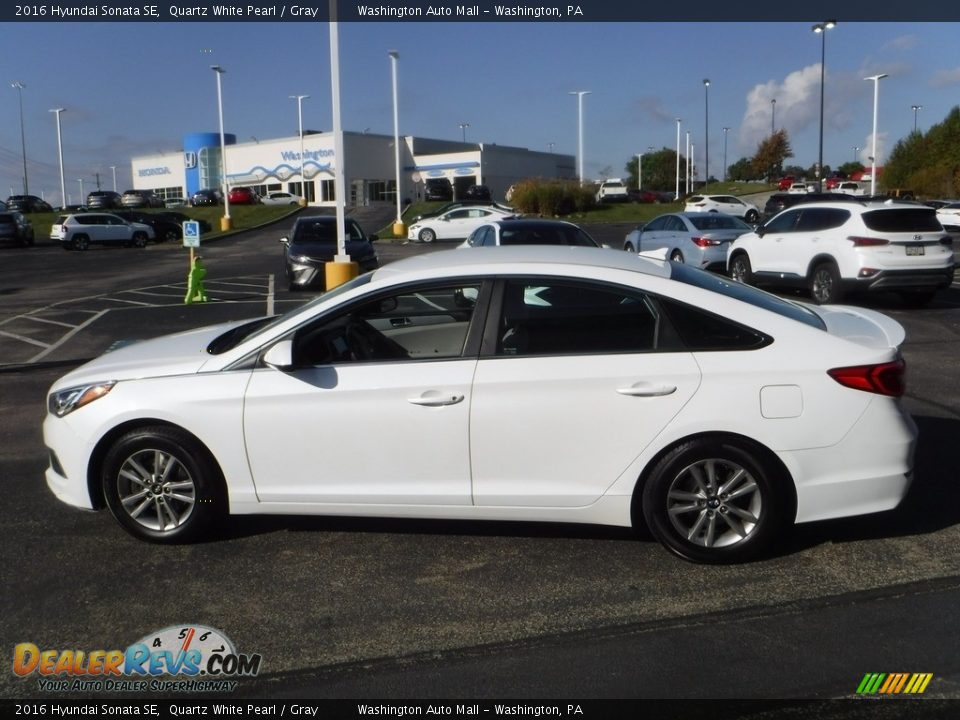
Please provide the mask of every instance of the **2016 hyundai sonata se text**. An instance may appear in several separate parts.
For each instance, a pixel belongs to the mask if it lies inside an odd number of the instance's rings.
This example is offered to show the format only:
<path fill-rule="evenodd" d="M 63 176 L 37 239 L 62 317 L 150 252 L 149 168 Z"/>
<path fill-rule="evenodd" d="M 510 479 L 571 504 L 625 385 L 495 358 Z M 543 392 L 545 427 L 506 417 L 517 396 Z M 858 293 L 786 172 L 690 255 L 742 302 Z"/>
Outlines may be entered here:
<path fill-rule="evenodd" d="M 208 532 L 222 515 L 264 513 L 575 522 L 648 527 L 657 539 L 679 556 L 702 562 L 737 562 L 774 548 L 779 534 L 792 524 L 894 509 L 908 489 L 916 431 L 897 398 L 903 393 L 902 326 L 880 313 L 852 307 L 802 305 L 688 266 L 584 247 L 500 247 L 426 254 L 367 273 L 283 316 L 201 329 L 122 347 L 70 372 L 51 387 L 43 433 L 51 457 L 46 482 L 60 500 L 82 508 L 108 508 L 126 530 L 144 540 L 179 543 Z"/>

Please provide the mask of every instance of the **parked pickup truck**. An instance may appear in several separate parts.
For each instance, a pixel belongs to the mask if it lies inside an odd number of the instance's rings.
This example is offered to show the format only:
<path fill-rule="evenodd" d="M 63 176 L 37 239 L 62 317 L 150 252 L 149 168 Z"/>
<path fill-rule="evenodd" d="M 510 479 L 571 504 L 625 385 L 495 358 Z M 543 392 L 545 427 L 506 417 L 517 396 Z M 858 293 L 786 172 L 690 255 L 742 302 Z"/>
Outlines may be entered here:
<path fill-rule="evenodd" d="M 614 179 L 603 180 L 599 186 L 596 195 L 596 200 L 599 203 L 612 202 L 626 202 L 628 199 L 628 192 L 627 188 L 621 179 Z"/>

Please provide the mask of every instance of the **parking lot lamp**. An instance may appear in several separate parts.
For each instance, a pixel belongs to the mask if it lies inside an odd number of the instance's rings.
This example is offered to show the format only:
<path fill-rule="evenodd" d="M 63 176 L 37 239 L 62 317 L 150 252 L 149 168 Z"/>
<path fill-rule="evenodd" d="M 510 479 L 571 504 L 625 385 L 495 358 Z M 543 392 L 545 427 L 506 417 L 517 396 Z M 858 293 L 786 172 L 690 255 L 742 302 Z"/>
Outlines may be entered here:
<path fill-rule="evenodd" d="M 229 208 L 229 193 L 227 185 L 227 171 L 225 147 L 225 141 L 223 117 L 222 98 L 221 75 L 226 72 L 220 65 L 212 65 L 211 69 L 216 73 L 219 126 L 221 153 L 221 184 L 224 202 L 224 215 L 221 219 L 221 231 L 227 231 L 231 229 L 232 225 Z"/>
<path fill-rule="evenodd" d="M 819 141 L 818 164 L 818 191 L 822 192 L 823 188 L 823 139 L 824 117 L 824 96 L 825 74 L 825 43 L 826 31 L 835 27 L 836 23 L 834 20 L 828 20 L 824 22 L 812 25 L 812 31 L 821 36 L 821 67 L 820 100 Z"/>
<path fill-rule="evenodd" d="M 402 220 L 400 160 L 399 127 L 398 102 L 398 66 L 399 52 L 392 50 L 388 52 L 391 61 L 392 90 L 393 104 L 394 148 L 396 195 L 396 218 L 393 229 L 395 236 L 403 238 L 406 234 L 406 228 Z"/>
<path fill-rule="evenodd" d="M 922 105 L 912 105 L 911 108 L 914 113 L 914 123 L 913 132 L 916 133 L 917 131 L 918 113 L 921 108 L 922 110 Z"/>
<path fill-rule="evenodd" d="M 709 92 L 710 80 L 706 77 L 703 81 L 705 92 L 705 163 L 704 167 L 705 175 L 705 186 L 709 181 L 710 174 L 709 171 Z"/>
<path fill-rule="evenodd" d="M 674 201 L 679 200 L 680 196 L 679 189 L 680 191 L 680 149 L 681 123 L 682 119 L 678 117 L 679 118 L 675 118 L 677 126 L 676 141 L 676 173 L 675 196 Z"/>
<path fill-rule="evenodd" d="M 64 172 L 61 129 L 61 113 L 65 111 L 65 108 L 55 108 L 48 111 L 56 113 L 57 141 L 60 173 L 61 197 L 61 205 L 66 205 L 65 179 Z"/>
<path fill-rule="evenodd" d="M 886 74 L 880 74 L 864 78 L 867 81 L 873 81 L 874 85 L 873 115 L 872 132 L 872 146 L 871 167 L 871 195 L 876 195 L 876 169 L 877 147 L 878 97 L 879 99 L 879 80 L 889 76 Z"/>
<path fill-rule="evenodd" d="M 462 140 L 465 144 L 466 140 L 466 129 L 470 127 L 470 123 L 460 123 L 459 126 L 462 132 Z"/>
<path fill-rule="evenodd" d="M 22 96 L 22 90 L 25 86 L 21 81 L 14 81 L 10 86 L 18 91 L 19 110 L 21 137 L 23 168 L 23 192 L 25 195 L 29 194 L 28 187 L 27 161 L 26 156 L 24 122 Z"/>
<path fill-rule="evenodd" d="M 588 94 L 591 94 L 592 91 L 582 90 L 577 91 L 571 91 L 567 94 L 573 95 L 577 95 L 578 99 L 578 176 L 581 187 L 584 182 L 583 134 L 583 97 Z"/>
<path fill-rule="evenodd" d="M 722 129 L 724 134 L 723 173 L 723 179 L 725 183 L 727 179 L 727 141 L 728 131 L 731 129 L 728 127 L 723 127 Z"/>
<path fill-rule="evenodd" d="M 298 124 L 300 147 L 300 157 L 301 193 L 302 198 L 301 205 L 306 205 L 307 201 L 306 182 L 304 167 L 304 157 L 305 153 L 304 148 L 304 139 L 302 115 L 302 101 L 310 97 L 309 95 L 291 95 L 290 98 L 297 100 L 298 114 Z"/>

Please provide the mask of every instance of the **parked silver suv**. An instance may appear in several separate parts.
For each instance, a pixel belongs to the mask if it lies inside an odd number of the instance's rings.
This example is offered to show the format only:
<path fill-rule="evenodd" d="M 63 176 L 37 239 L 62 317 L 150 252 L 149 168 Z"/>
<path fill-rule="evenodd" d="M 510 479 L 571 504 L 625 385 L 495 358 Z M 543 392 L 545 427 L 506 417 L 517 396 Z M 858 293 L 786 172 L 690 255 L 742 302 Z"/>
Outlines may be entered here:
<path fill-rule="evenodd" d="M 141 248 L 145 247 L 148 241 L 154 239 L 154 230 L 149 226 L 141 223 L 129 222 L 113 214 L 86 212 L 59 216 L 52 226 L 50 238 L 59 241 L 65 250 L 87 250 L 90 244 L 117 244 Z"/>

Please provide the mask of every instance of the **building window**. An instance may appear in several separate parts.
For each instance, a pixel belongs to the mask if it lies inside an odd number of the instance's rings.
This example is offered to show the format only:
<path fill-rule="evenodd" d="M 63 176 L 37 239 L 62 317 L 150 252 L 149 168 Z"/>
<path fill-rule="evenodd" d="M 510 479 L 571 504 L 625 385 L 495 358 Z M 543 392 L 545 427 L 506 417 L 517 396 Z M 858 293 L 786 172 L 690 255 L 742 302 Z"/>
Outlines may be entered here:
<path fill-rule="evenodd" d="M 336 200 L 335 193 L 335 185 L 334 180 L 321 180 L 321 193 L 323 202 L 332 202 Z"/>

